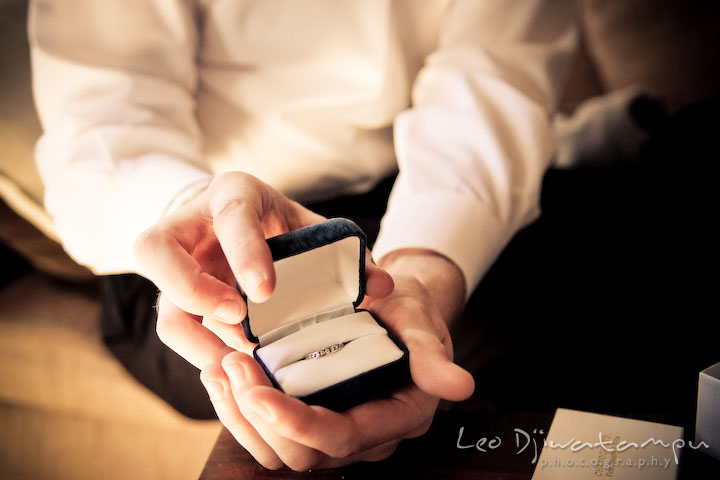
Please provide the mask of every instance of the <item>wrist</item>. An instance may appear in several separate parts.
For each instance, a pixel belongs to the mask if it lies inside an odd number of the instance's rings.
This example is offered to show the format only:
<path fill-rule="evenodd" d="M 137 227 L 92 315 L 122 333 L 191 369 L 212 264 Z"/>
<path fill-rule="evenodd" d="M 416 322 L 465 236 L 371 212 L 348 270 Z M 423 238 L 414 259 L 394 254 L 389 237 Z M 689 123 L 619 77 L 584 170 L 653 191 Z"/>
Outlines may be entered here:
<path fill-rule="evenodd" d="M 451 323 L 464 307 L 466 285 L 462 272 L 456 264 L 446 257 L 434 251 L 425 249 L 408 248 L 392 251 L 385 255 L 378 261 L 378 265 L 393 276 L 400 275 L 405 275 L 413 277 L 423 285 L 431 298 L 438 307 L 446 323 Z"/>

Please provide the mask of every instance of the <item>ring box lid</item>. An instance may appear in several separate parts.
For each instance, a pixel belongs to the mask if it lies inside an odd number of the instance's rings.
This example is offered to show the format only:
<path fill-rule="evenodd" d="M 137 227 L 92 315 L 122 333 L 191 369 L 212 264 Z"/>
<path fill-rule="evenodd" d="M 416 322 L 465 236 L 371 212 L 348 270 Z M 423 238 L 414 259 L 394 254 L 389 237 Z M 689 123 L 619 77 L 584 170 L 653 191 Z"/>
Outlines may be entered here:
<path fill-rule="evenodd" d="M 248 313 L 242 324 L 247 339 L 263 346 L 308 326 L 353 312 L 363 299 L 365 281 L 364 274 L 366 239 L 361 229 L 351 221 L 343 218 L 337 218 L 270 238 L 267 242 L 273 257 L 276 276 L 276 287 L 270 298 L 262 303 L 255 303 L 246 298 Z"/>

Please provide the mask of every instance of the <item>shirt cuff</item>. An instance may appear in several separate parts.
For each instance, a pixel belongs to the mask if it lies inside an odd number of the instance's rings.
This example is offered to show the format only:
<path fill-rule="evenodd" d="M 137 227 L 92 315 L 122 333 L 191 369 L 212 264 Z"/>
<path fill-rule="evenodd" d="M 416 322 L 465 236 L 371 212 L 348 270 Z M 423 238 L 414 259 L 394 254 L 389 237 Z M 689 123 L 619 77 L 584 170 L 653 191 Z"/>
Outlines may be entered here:
<path fill-rule="evenodd" d="M 134 160 L 133 168 L 125 170 L 118 176 L 113 197 L 114 201 L 109 205 L 112 219 L 107 225 L 105 243 L 108 247 L 99 258 L 86 259 L 86 263 L 91 265 L 94 272 L 100 274 L 110 274 L 139 271 L 133 255 L 133 245 L 139 235 L 154 224 L 185 198 L 185 194 L 194 191 L 200 185 L 206 185 L 212 177 L 209 173 L 187 162 L 162 154 L 150 154 Z M 95 249 L 76 247 L 77 252 L 92 251 Z"/>
<path fill-rule="evenodd" d="M 107 240 L 111 246 L 110 251 L 116 254 L 132 256 L 117 265 L 113 265 L 113 255 L 106 259 L 112 263 L 100 266 L 104 271 L 122 269 L 123 264 L 133 266 L 133 270 L 138 271 L 132 253 L 132 247 L 138 235 L 151 226 L 166 214 L 170 208 L 175 207 L 184 199 L 186 193 L 193 191 L 196 186 L 206 184 L 211 180 L 211 175 L 188 162 L 160 154 L 155 154 L 142 157 L 134 161 L 135 165 L 120 177 L 115 198 L 121 201 L 113 206 L 119 221 L 112 224 L 109 230 L 110 234 Z"/>
<path fill-rule="evenodd" d="M 435 251 L 445 256 L 455 263 L 463 273 L 466 284 L 466 298 L 470 296 L 482 277 L 493 263 L 509 238 L 506 228 L 485 204 L 461 194 L 449 191 L 422 193 L 403 198 L 401 202 L 393 202 L 382 220 L 379 236 L 373 250 L 373 256 L 377 259 L 392 251 L 404 248 L 423 248 Z"/>

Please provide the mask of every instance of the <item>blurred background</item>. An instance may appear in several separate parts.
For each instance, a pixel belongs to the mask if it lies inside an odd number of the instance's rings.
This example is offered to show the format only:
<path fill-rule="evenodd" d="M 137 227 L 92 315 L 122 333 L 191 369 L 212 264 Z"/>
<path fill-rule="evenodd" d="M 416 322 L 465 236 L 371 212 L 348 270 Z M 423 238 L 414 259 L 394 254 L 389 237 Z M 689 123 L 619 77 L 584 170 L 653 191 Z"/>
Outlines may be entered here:
<path fill-rule="evenodd" d="M 42 208 L 43 189 L 34 165 L 33 146 L 41 132 L 32 102 L 26 26 L 27 1 L 0 0 L 0 327 L 0 478 L 66 479 L 107 478 L 197 478 L 221 426 L 216 422 L 193 421 L 180 415 L 133 380 L 103 345 L 99 329 L 100 306 L 97 284 L 91 273 L 73 262 L 56 242 L 51 220 Z M 718 149 L 702 150 L 720 124 L 715 115 L 720 84 L 720 16 L 717 1 L 583 0 L 581 4 L 581 43 L 566 82 L 556 122 L 559 145 L 557 165 L 566 169 L 601 169 L 619 162 L 648 157 L 648 149 L 657 148 L 656 136 L 674 136 L 672 153 L 680 170 L 694 169 L 699 164 L 718 164 Z M 691 201 L 710 203 L 690 217 L 690 222 L 718 223 L 709 174 L 684 179 L 708 193 Z M 503 284 L 493 269 L 496 289 Z M 708 257 L 696 257 L 693 261 L 706 262 Z M 552 198 L 543 206 L 552 210 Z M 676 168 L 665 164 L 665 173 Z M 663 153 L 664 162 L 672 155 Z"/>

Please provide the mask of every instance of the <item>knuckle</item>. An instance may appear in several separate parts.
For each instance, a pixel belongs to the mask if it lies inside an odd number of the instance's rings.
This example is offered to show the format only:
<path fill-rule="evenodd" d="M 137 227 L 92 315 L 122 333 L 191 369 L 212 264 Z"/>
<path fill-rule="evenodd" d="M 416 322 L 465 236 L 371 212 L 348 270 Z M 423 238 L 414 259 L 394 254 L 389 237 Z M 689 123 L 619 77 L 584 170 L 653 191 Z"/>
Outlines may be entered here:
<path fill-rule="evenodd" d="M 262 188 L 263 184 L 258 179 L 251 175 L 243 172 L 230 172 L 216 176 L 208 189 L 209 196 L 208 201 L 211 216 L 216 219 L 234 211 L 240 208 L 255 208 L 262 197 Z"/>
<path fill-rule="evenodd" d="M 245 172 L 239 171 L 231 171 L 227 172 L 216 174 L 210 184 L 212 187 L 235 186 L 239 182 L 244 182 L 251 181 L 255 178 L 253 176 Z"/>
<path fill-rule="evenodd" d="M 277 456 L 273 456 L 273 458 L 263 459 L 255 457 L 258 462 L 265 468 L 269 470 L 279 470 L 285 466 L 285 465 Z"/>
<path fill-rule="evenodd" d="M 243 331 L 237 328 L 226 328 L 227 325 L 220 322 L 211 317 L 205 316 L 202 321 L 202 325 L 212 332 L 228 346 L 236 351 L 240 351 L 252 355 L 252 350 L 255 344 L 251 344 L 244 335 Z"/>
<path fill-rule="evenodd" d="M 164 344 L 169 345 L 171 341 L 173 328 L 173 322 L 171 318 L 167 315 L 159 314 L 156 324 L 156 332 L 158 337 Z"/>
<path fill-rule="evenodd" d="M 136 239 L 133 245 L 133 252 L 136 259 L 142 263 L 146 263 L 149 259 L 153 258 L 153 253 L 167 242 L 165 233 L 157 227 L 154 226 L 141 233 Z"/>
<path fill-rule="evenodd" d="M 392 455 L 400 444 L 400 440 L 394 440 L 378 446 L 364 452 L 356 458 L 358 461 L 373 462 L 383 461 Z"/>
<path fill-rule="evenodd" d="M 426 434 L 429 430 L 432 424 L 432 418 L 424 421 L 417 427 L 406 434 L 404 438 L 409 439 L 416 438 Z"/>
<path fill-rule="evenodd" d="M 292 436 L 296 438 L 305 438 L 310 433 L 311 427 L 311 423 L 308 419 L 304 418 L 296 418 L 290 428 Z"/>
<path fill-rule="evenodd" d="M 358 445 L 350 442 L 334 442 L 334 444 L 330 447 L 326 453 L 331 457 L 337 459 L 341 459 L 349 457 L 355 454 L 360 450 Z"/>
<path fill-rule="evenodd" d="M 424 406 L 419 403 L 415 398 L 405 399 L 404 404 L 405 418 L 412 423 L 412 421 L 419 422 L 420 419 L 425 420 L 427 412 L 425 411 Z"/>
<path fill-rule="evenodd" d="M 288 467 L 294 471 L 299 472 L 305 472 L 313 468 L 317 465 L 319 465 L 319 459 L 317 454 L 310 452 L 303 455 L 300 455 L 289 459 L 285 462 Z"/>
<path fill-rule="evenodd" d="M 186 277 L 182 281 L 178 281 L 173 284 L 171 289 L 169 284 L 167 290 L 163 290 L 163 295 L 167 295 L 169 301 L 182 310 L 192 315 L 206 315 L 211 314 L 215 301 L 209 296 L 205 287 L 205 283 L 209 274 L 205 273 L 199 265 L 197 265 L 187 271 Z"/>
<path fill-rule="evenodd" d="M 224 217 L 230 216 L 230 219 L 234 215 L 241 213 L 245 210 L 249 211 L 252 207 L 248 203 L 247 199 L 235 197 L 237 198 L 228 198 L 215 204 L 212 209 L 213 222 L 223 221 Z M 215 223 L 215 224 L 217 228 L 217 223 Z"/>
<path fill-rule="evenodd" d="M 203 292 L 201 282 L 201 276 L 203 273 L 198 265 L 197 267 L 188 272 L 188 283 L 177 286 L 182 290 L 179 293 L 180 297 L 186 299 L 186 303 L 189 305 L 198 305 L 203 303 Z M 197 314 L 204 313 L 205 312 L 200 312 Z"/>
<path fill-rule="evenodd" d="M 208 188 L 211 195 L 219 194 L 223 195 L 228 192 L 242 192 L 246 191 L 250 188 L 257 186 L 258 180 L 253 176 L 247 173 L 234 171 L 235 172 L 226 172 L 215 176 Z"/>
<path fill-rule="evenodd" d="M 392 455 L 395 452 L 399 445 L 399 442 L 394 442 L 382 448 L 376 453 L 375 457 L 370 460 L 372 461 L 381 461 L 386 459 Z"/>
<path fill-rule="evenodd" d="M 327 452 L 327 455 L 336 459 L 343 459 L 359 453 L 367 449 L 361 441 L 359 435 L 354 434 L 357 430 L 357 428 L 353 428 L 348 430 L 346 434 L 332 442 Z"/>

